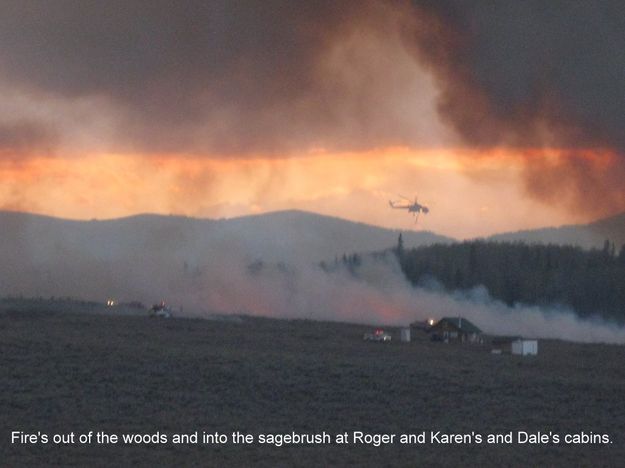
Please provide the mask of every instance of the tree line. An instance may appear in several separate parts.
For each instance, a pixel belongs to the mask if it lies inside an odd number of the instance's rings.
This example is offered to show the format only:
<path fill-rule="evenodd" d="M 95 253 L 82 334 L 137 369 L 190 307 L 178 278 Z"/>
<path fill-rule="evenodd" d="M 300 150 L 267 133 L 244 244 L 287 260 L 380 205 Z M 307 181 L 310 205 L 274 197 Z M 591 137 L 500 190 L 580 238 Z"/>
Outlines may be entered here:
<path fill-rule="evenodd" d="M 585 250 L 572 246 L 529 244 L 518 242 L 469 241 L 451 244 L 438 244 L 411 249 L 405 249 L 400 235 L 395 251 L 405 276 L 414 285 L 422 285 L 434 278 L 448 290 L 466 290 L 482 285 L 486 287 L 492 297 L 512 306 L 517 303 L 533 305 L 562 305 L 571 307 L 581 316 L 599 315 L 606 318 L 625 322 L 625 244 L 617 252 L 614 243 L 607 240 L 602 249 Z"/>

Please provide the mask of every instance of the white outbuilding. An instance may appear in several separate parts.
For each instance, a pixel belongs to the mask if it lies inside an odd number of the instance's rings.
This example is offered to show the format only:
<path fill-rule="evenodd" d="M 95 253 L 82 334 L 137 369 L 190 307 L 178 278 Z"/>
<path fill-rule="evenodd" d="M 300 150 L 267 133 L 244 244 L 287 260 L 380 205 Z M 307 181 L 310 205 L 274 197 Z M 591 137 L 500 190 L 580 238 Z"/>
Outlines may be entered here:
<path fill-rule="evenodd" d="M 523 356 L 528 355 L 537 355 L 538 351 L 538 341 L 529 339 L 517 339 L 511 343 L 511 350 L 512 354 L 521 355 Z"/>

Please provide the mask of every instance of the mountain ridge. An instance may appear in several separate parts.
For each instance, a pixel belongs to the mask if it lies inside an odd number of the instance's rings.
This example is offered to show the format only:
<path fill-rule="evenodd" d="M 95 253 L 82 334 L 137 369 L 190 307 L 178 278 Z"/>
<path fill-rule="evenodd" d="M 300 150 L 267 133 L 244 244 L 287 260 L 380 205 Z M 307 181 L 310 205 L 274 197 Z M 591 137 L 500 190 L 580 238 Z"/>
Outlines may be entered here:
<path fill-rule="evenodd" d="M 291 209 L 225 218 L 209 218 L 172 214 L 141 213 L 115 218 L 85 220 L 57 217 L 44 214 L 5 210 L 0 210 L 0 222 L 5 225 L 7 221 L 43 223 L 41 222 L 63 223 L 76 226 L 119 226 L 134 222 L 161 228 L 178 223 L 184 223 L 219 229 L 228 225 L 245 229 L 251 229 L 254 222 L 265 230 L 273 223 L 285 223 L 291 228 L 298 223 L 310 223 L 315 221 L 331 225 L 340 230 L 340 226 L 394 234 L 393 245 L 398 235 L 402 233 L 407 248 L 437 242 L 453 242 L 459 239 L 429 231 L 418 231 L 387 228 L 359 221 L 349 220 L 335 216 L 316 213 L 303 210 Z M 586 223 L 570 224 L 503 232 L 480 238 L 488 241 L 511 242 L 521 241 L 529 243 L 547 243 L 579 246 L 583 248 L 601 248 L 606 239 L 620 246 L 625 243 L 625 212 Z M 349 251 L 358 251 L 358 245 Z"/>
<path fill-rule="evenodd" d="M 624 212 L 583 224 L 568 224 L 555 227 L 549 227 L 500 233 L 489 236 L 484 239 L 491 241 L 521 241 L 529 243 L 536 243 L 568 245 L 573 245 L 585 248 L 601 248 L 606 240 L 613 241 L 617 248 L 625 244 L 625 212 Z"/>
<path fill-rule="evenodd" d="M 209 284 L 216 290 L 244 274 L 246 265 L 258 261 L 312 266 L 322 261 L 330 261 L 345 254 L 378 251 L 394 247 L 400 231 L 392 230 L 310 213 L 289 211 L 223 220 L 201 219 L 179 216 L 157 215 L 141 215 L 102 221 L 85 221 L 67 220 L 41 215 L 5 211 L 0 213 L 0 295 L 66 296 L 104 299 L 109 296 L 146 299 L 161 291 L 164 296 L 191 294 Z M 454 240 L 427 232 L 401 231 L 406 248 Z"/>

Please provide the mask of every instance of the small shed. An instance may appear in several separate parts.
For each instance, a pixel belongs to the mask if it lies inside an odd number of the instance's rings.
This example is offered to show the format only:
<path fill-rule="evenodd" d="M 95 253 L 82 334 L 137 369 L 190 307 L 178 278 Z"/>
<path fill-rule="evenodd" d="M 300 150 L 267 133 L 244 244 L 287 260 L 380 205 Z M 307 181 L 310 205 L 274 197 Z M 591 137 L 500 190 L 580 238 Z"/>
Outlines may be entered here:
<path fill-rule="evenodd" d="M 537 355 L 538 351 L 538 342 L 534 339 L 526 339 L 519 336 L 499 336 L 493 338 L 491 343 L 492 345 L 492 352 L 497 354 L 502 353 L 520 355 Z"/>
<path fill-rule="evenodd" d="M 483 343 L 482 331 L 478 327 L 468 320 L 462 317 L 444 317 L 430 327 L 429 331 L 433 341 L 455 342 L 480 344 Z"/>
<path fill-rule="evenodd" d="M 538 351 L 538 344 L 537 340 L 525 339 L 519 339 L 512 342 L 511 349 L 513 354 L 525 356 L 528 355 L 537 355 Z"/>

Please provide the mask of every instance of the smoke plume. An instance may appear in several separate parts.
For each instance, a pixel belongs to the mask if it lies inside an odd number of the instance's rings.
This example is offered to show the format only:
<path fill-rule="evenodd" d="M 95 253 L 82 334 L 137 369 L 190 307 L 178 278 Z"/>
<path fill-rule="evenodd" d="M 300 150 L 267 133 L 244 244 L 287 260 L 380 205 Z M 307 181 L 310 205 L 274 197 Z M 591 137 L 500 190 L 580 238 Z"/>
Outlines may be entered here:
<path fill-rule="evenodd" d="M 369 324 L 404 325 L 431 317 L 460 316 L 467 318 L 488 333 L 594 342 L 625 343 L 625 329 L 602 321 L 579 320 L 572 311 L 518 305 L 512 308 L 491 299 L 482 288 L 460 294 L 448 294 L 432 288 L 415 288 L 407 282 L 393 254 L 361 256 L 362 262 L 355 271 L 333 258 L 345 251 L 339 240 L 345 238 L 356 248 L 372 247 L 380 251 L 394 241 L 395 233 L 371 243 L 371 233 L 361 238 L 355 233 L 367 230 L 365 226 L 353 225 L 350 231 L 337 226 L 336 220 L 292 214 L 218 222 L 175 217 L 142 217 L 105 222 L 75 222 L 4 213 L 0 251 L 3 267 L 0 271 L 0 295 L 53 296 L 105 301 L 110 298 L 123 302 L 140 301 L 148 305 L 165 299 L 178 314 L 201 317 L 216 313 L 261 315 L 271 317 L 339 321 Z M 317 263 L 319 258 L 327 258 L 326 269 Z"/>
<path fill-rule="evenodd" d="M 625 100 L 625 83 L 622 78 L 625 56 L 621 46 L 625 40 L 625 8 L 622 2 L 498 2 L 428 1 L 413 1 L 419 23 L 412 35 L 416 56 L 431 66 L 441 90 L 438 106 L 441 117 L 451 124 L 470 145 L 483 148 L 498 146 L 513 147 L 525 152 L 526 186 L 531 194 L 546 201 L 563 203 L 593 214 L 606 214 L 625 209 L 625 131 L 625 115 L 622 104 Z M 554 162 L 553 148 L 561 150 Z"/>
<path fill-rule="evenodd" d="M 0 124 L 0 157 L 25 158 L 49 138 L 44 129 L 54 128 L 63 151 L 86 151 L 191 154 L 204 157 L 246 157 L 250 155 L 299 155 L 316 150 L 355 151 L 394 146 L 414 148 L 463 145 L 486 150 L 502 146 L 523 154 L 528 193 L 542 200 L 601 215 L 625 209 L 625 111 L 625 81 L 622 76 L 625 65 L 625 6 L 619 1 L 583 2 L 504 1 L 495 3 L 448 0 L 309 1 L 302 4 L 284 0 L 192 1 L 183 5 L 160 1 L 86 1 L 28 2 L 10 0 L 0 5 L 0 106 L 9 108 L 15 99 L 21 103 L 17 112 L 8 112 Z M 24 151 L 24 141 L 34 142 L 33 151 Z"/>
<path fill-rule="evenodd" d="M 43 106 L 58 107 L 58 100 L 76 107 L 96 100 L 100 104 L 85 118 L 71 120 L 70 126 L 85 127 L 96 150 L 135 151 L 147 153 L 190 153 L 201 156 L 236 156 L 304 153 L 312 149 L 357 150 L 392 145 L 435 145 L 443 129 L 435 123 L 432 104 L 433 84 L 403 46 L 402 32 L 411 19 L 393 4 L 375 0 L 339 2 L 316 0 L 301 4 L 283 0 L 230 2 L 225 0 L 187 2 L 183 5 L 160 1 L 145 2 L 131 1 L 90 2 L 63 0 L 54 4 L 7 1 L 0 6 L 0 88 Z M 103 112 L 113 128 L 112 135 L 99 127 L 89 128 L 88 121 L 100 119 Z"/>
<path fill-rule="evenodd" d="M 462 317 L 469 319 L 487 334 L 541 338 L 553 338 L 581 342 L 625 343 L 625 328 L 598 319 L 590 320 L 579 319 L 572 310 L 520 305 L 510 307 L 492 299 L 484 288 L 477 288 L 469 292 L 452 294 L 427 288 L 415 288 L 407 282 L 393 254 L 382 257 L 365 257 L 356 277 L 344 267 L 330 273 L 313 266 L 287 269 L 270 266 L 252 275 L 240 272 L 229 277 L 228 285 L 220 284 L 218 289 L 202 289 L 202 303 L 211 305 L 217 310 L 228 312 L 236 311 L 273 317 L 339 321 L 368 324 L 405 326 L 416 320 L 424 321 L 429 318 Z"/>

